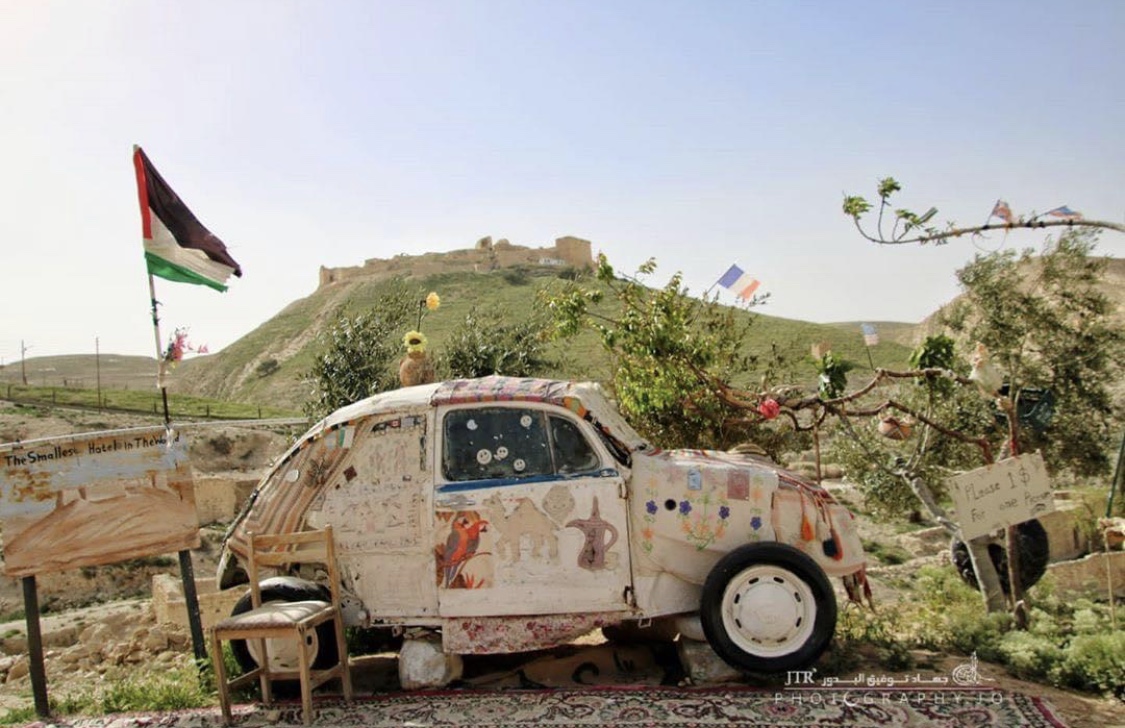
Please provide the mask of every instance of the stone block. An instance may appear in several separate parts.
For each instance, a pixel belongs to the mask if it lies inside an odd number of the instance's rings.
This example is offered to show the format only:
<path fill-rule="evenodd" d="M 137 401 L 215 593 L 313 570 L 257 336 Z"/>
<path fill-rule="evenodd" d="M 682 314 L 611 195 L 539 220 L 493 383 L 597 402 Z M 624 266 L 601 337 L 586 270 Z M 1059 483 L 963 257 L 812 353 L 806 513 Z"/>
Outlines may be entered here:
<path fill-rule="evenodd" d="M 402 689 L 407 690 L 426 688 L 439 688 L 461 678 L 463 673 L 463 661 L 459 655 L 442 653 L 440 638 L 417 638 L 405 640 L 399 653 L 398 664 L 399 679 Z"/>
<path fill-rule="evenodd" d="M 1092 554 L 1080 559 L 1055 563 L 1048 565 L 1048 573 L 1053 577 L 1058 591 L 1064 594 L 1083 595 L 1094 599 L 1107 600 L 1110 586 L 1116 598 L 1125 597 L 1125 552 L 1101 552 Z"/>
<path fill-rule="evenodd" d="M 1057 510 L 1037 517 L 1047 533 L 1050 552 L 1050 562 L 1056 562 L 1074 559 L 1088 553 L 1090 546 L 1089 540 L 1078 524 L 1078 520 L 1083 514 L 1081 510 L 1065 507 L 1064 502 L 1056 501 Z"/>
<path fill-rule="evenodd" d="M 686 673 L 693 683 L 697 685 L 736 681 L 743 679 L 743 673 L 729 665 L 713 651 L 708 643 L 681 637 L 677 644 L 680 659 Z"/>
<path fill-rule="evenodd" d="M 224 523 L 230 522 L 242 507 L 257 481 L 252 479 L 217 476 L 197 475 L 194 479 L 194 492 L 197 512 L 201 525 L 219 522 Z"/>
<path fill-rule="evenodd" d="M 180 577 L 167 574 L 153 575 L 152 592 L 153 609 L 157 623 L 175 625 L 184 630 L 190 630 L 186 602 L 183 593 L 183 585 Z M 216 578 L 200 578 L 195 581 L 202 625 L 205 630 L 220 620 L 230 615 L 234 605 L 243 594 L 244 590 L 236 588 L 223 591 L 218 590 Z"/>

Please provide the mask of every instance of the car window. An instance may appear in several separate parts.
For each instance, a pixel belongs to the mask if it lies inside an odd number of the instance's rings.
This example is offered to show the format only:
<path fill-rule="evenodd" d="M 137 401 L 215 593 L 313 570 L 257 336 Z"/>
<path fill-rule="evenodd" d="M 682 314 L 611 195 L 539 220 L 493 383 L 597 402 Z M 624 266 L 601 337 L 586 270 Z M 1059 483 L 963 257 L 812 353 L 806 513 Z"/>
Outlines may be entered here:
<path fill-rule="evenodd" d="M 446 481 L 462 481 L 574 474 L 595 471 L 601 466 L 595 450 L 576 424 L 564 417 L 549 415 L 541 410 L 504 407 L 453 410 L 445 415 L 444 424 L 442 469 Z"/>
<path fill-rule="evenodd" d="M 585 472 L 598 469 L 600 463 L 596 453 L 576 425 L 568 419 L 552 416 L 549 419 L 556 467 L 556 471 L 561 474 Z"/>
<path fill-rule="evenodd" d="M 443 475 L 450 481 L 529 477 L 553 474 L 554 470 L 549 445 L 544 412 L 530 409 L 492 407 L 488 408 L 453 410 L 445 415 L 443 426 Z"/>

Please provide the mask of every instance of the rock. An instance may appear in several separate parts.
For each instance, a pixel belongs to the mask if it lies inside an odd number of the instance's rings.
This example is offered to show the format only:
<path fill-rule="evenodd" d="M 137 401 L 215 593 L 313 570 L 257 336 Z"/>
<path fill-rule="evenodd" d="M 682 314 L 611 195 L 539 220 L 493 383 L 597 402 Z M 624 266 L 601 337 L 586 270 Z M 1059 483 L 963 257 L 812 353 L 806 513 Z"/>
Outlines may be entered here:
<path fill-rule="evenodd" d="M 177 629 L 171 629 L 167 634 L 170 647 L 177 650 L 186 650 L 191 644 L 190 636 L 184 631 Z"/>
<path fill-rule="evenodd" d="M 141 643 L 144 648 L 151 652 L 158 653 L 166 650 L 169 644 L 169 639 L 167 634 L 159 627 L 153 627 L 148 630 Z"/>
<path fill-rule="evenodd" d="M 10 667 L 5 681 L 9 683 L 24 677 L 28 675 L 30 667 L 29 660 L 25 657 L 21 657 Z"/>
<path fill-rule="evenodd" d="M 87 647 L 80 644 L 72 647 L 64 651 L 60 656 L 60 661 L 69 665 L 75 665 L 86 656 Z"/>
<path fill-rule="evenodd" d="M 401 687 L 406 690 L 425 688 L 443 687 L 463 676 L 463 662 L 460 655 L 450 655 L 442 652 L 440 638 L 424 637 L 404 641 L 398 660 L 398 669 Z"/>
<path fill-rule="evenodd" d="M 704 684 L 736 681 L 743 679 L 743 674 L 723 661 L 711 648 L 709 644 L 689 639 L 681 639 L 677 644 L 680 658 L 687 674 L 694 684 Z"/>
<path fill-rule="evenodd" d="M 8 655 L 18 655 L 28 652 L 28 644 L 26 636 L 22 634 L 18 634 L 4 639 L 2 643 L 3 652 Z"/>
<path fill-rule="evenodd" d="M 838 480 L 844 478 L 844 470 L 839 464 L 824 464 L 822 467 L 822 478 L 833 480 Z"/>
<path fill-rule="evenodd" d="M 79 643 L 91 647 L 91 653 L 95 652 L 100 652 L 102 648 L 109 640 L 111 635 L 111 631 L 108 625 L 99 622 L 89 626 L 82 631 L 79 636 Z"/>

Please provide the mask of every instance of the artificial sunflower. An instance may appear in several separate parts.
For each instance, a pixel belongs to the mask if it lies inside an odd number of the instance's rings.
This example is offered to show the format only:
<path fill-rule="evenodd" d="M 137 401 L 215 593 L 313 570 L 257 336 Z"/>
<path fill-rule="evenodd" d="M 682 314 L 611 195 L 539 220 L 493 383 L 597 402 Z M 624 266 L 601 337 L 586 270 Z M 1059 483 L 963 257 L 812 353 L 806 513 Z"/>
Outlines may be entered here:
<path fill-rule="evenodd" d="M 403 340 L 404 344 L 408 353 L 424 353 L 427 342 L 426 336 L 419 331 L 415 330 L 405 333 Z"/>

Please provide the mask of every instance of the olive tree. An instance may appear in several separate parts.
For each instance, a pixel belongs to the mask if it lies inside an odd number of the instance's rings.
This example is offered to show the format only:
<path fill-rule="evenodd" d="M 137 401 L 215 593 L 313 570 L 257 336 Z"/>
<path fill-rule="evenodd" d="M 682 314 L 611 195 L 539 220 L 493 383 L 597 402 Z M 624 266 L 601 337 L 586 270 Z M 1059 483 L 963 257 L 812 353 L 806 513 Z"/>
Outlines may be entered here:
<path fill-rule="evenodd" d="M 1006 391 L 1016 412 L 1030 410 L 1024 398 L 1034 393 L 1049 397 L 1045 411 L 1033 425 L 1016 427 L 1014 446 L 1017 451 L 1041 450 L 1053 470 L 1079 477 L 1103 475 L 1109 472 L 1115 410 L 1111 385 L 1119 381 L 1125 364 L 1125 335 L 1113 316 L 1114 304 L 1101 288 L 1107 261 L 1092 255 L 1095 245 L 1092 231 L 1073 230 L 1047 242 L 1041 250 L 1006 251 L 978 256 L 956 274 L 965 294 L 941 316 L 943 323 L 961 340 L 985 345 L 1005 378 Z"/>
<path fill-rule="evenodd" d="M 673 274 L 662 288 L 647 287 L 644 280 L 657 270 L 653 259 L 642 265 L 635 276 L 618 275 L 604 255 L 599 255 L 594 281 L 570 284 L 562 291 L 544 295 L 549 309 L 553 314 L 558 337 L 572 337 L 582 328 L 593 329 L 611 360 L 612 378 L 610 384 L 620 409 L 641 434 L 664 446 L 725 449 L 751 439 L 770 454 L 779 454 L 793 433 L 762 427 L 762 417 L 724 399 L 713 384 L 715 380 L 726 382 L 741 381 L 757 362 L 745 345 L 753 317 L 741 321 L 732 308 L 719 305 L 714 299 L 693 297 L 683 285 L 680 273 Z M 784 362 L 775 353 L 763 381 L 769 381 Z M 746 304 L 749 309 L 762 303 L 767 297 L 758 295 Z"/>
<path fill-rule="evenodd" d="M 397 373 L 392 365 L 402 356 L 401 339 L 404 331 L 412 324 L 418 305 L 419 295 L 398 284 L 381 295 L 369 310 L 356 314 L 339 314 L 333 324 L 320 335 L 325 349 L 316 357 L 307 377 L 312 385 L 312 392 L 304 407 L 310 418 L 318 419 L 338 408 L 372 395 L 398 386 Z"/>
<path fill-rule="evenodd" d="M 500 375 L 522 377 L 543 375 L 554 370 L 557 363 L 548 355 L 549 333 L 547 321 L 537 312 L 533 311 L 527 320 L 515 320 L 500 311 L 483 311 L 474 306 L 445 340 L 443 352 L 436 363 L 440 372 L 450 377 L 481 377 L 491 375 Z"/>

